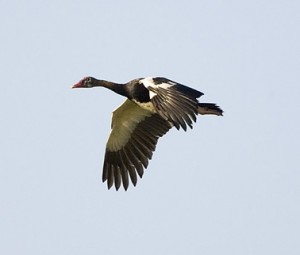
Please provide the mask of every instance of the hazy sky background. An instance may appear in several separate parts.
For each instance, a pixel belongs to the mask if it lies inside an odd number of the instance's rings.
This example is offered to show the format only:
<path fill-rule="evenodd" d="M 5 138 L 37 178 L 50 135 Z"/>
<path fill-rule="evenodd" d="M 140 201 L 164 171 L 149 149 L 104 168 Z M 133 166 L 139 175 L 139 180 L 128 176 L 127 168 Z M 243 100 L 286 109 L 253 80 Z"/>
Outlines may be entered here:
<path fill-rule="evenodd" d="M 1 0 L 0 5 L 0 70 L 1 74 L 0 113 L 0 254 L 74 254 L 207 254 L 250 254 L 300 254 L 300 120 L 299 116 L 300 78 L 300 1 L 160 1 L 156 0 L 142 1 L 27 1 Z M 187 132 L 172 130 L 159 141 L 157 149 L 143 178 L 136 187 L 130 186 L 128 191 L 107 190 L 106 184 L 101 183 L 102 166 L 106 141 L 110 130 L 111 113 L 125 99 L 103 88 L 70 90 L 70 86 L 86 75 L 118 82 L 126 82 L 137 77 L 163 76 L 195 88 L 205 93 L 201 102 L 216 102 L 225 110 L 224 117 L 200 116 L 193 130 Z"/>

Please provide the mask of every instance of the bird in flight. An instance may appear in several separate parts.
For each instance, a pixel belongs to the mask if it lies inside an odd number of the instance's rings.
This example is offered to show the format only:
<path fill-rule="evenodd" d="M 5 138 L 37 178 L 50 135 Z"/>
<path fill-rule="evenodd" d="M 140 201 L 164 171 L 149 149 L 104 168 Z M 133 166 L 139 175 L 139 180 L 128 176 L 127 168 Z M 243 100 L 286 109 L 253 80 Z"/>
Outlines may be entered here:
<path fill-rule="evenodd" d="M 191 128 L 198 114 L 204 115 L 208 114 L 221 116 L 223 112 L 221 108 L 213 103 L 201 103 L 196 100 L 204 94 L 202 92 L 165 78 L 159 77 L 138 78 L 123 84 L 116 83 L 98 79 L 91 77 L 85 77 L 71 88 L 83 88 L 104 87 L 113 91 L 127 98 L 124 103 L 115 110 L 112 117 L 111 130 L 106 146 L 104 161 L 102 178 L 103 182 L 107 181 L 108 190 L 114 185 L 117 191 L 122 183 L 125 190 L 127 190 L 129 185 L 129 177 L 134 187 L 137 182 L 137 175 L 142 178 L 144 171 L 147 167 L 150 160 L 155 149 L 158 139 L 168 132 L 170 128 L 182 129 L 186 131 L 188 127 Z"/>

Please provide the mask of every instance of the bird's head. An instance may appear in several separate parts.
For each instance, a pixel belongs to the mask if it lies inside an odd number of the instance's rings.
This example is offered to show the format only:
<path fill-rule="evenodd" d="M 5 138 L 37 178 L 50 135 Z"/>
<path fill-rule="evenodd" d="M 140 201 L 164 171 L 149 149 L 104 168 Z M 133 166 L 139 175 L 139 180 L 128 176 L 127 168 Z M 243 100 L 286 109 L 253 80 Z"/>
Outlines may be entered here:
<path fill-rule="evenodd" d="M 96 80 L 92 77 L 86 77 L 84 78 L 77 83 L 72 86 L 72 88 L 90 88 L 94 87 L 95 81 Z"/>

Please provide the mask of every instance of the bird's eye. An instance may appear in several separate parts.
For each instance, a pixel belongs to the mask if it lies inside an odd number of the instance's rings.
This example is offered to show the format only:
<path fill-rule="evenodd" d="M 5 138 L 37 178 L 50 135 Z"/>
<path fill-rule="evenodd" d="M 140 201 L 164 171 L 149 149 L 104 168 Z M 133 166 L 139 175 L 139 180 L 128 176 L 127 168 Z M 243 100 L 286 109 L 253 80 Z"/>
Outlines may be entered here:
<path fill-rule="evenodd" d="M 87 77 L 84 82 L 84 83 L 86 86 L 87 87 L 91 87 L 92 85 L 92 81 L 91 77 Z"/>

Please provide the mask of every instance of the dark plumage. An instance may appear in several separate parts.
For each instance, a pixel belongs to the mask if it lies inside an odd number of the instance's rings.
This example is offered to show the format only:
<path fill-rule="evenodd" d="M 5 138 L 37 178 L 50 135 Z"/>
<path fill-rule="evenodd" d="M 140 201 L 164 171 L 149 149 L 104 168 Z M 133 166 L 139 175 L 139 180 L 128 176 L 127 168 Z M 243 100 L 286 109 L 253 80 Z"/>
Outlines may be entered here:
<path fill-rule="evenodd" d="M 205 114 L 222 115 L 223 111 L 216 104 L 210 103 L 199 103 L 197 99 L 204 94 L 196 90 L 162 77 L 150 78 L 142 78 L 133 80 L 125 84 L 120 84 L 96 79 L 92 77 L 86 77 L 73 86 L 73 88 L 82 88 L 105 87 L 119 94 L 128 98 L 120 107 L 113 112 L 111 131 L 106 147 L 102 178 L 103 182 L 107 181 L 108 188 L 114 186 L 118 190 L 122 182 L 124 189 L 128 190 L 129 178 L 135 187 L 137 180 L 137 174 L 142 177 L 145 169 L 148 165 L 148 161 L 152 158 L 158 139 L 165 134 L 174 126 L 179 130 L 181 128 L 186 131 L 188 126 L 191 128 L 198 114 Z"/>

